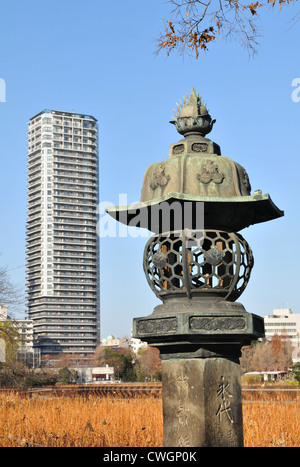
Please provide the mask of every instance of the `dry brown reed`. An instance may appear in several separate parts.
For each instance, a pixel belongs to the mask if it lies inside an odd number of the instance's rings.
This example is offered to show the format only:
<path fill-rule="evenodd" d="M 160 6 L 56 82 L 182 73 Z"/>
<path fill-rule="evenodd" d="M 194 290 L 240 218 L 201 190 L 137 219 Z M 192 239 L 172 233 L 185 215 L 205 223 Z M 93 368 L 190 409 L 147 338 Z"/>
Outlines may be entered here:
<path fill-rule="evenodd" d="M 50 447 L 127 447 L 158 446 L 162 444 L 162 420 L 161 399 L 143 398 L 125 399 L 114 397 L 108 397 L 100 398 L 94 395 L 69 397 L 56 397 L 44 399 L 31 399 L 18 394 L 1 394 L 0 399 L 0 446 L 29 446 L 40 445 Z"/>
<path fill-rule="evenodd" d="M 158 447 L 163 445 L 162 402 L 160 398 L 144 397 L 123 398 L 119 397 L 101 397 L 92 394 L 85 396 L 37 398 L 33 399 L 21 394 L 0 394 L 0 446 L 28 446 L 67 447 Z M 284 446 L 291 447 L 300 446 L 300 428 L 299 424 L 300 406 L 300 392 L 277 392 L 273 393 L 263 392 L 250 393 L 246 392 L 243 397 L 244 439 L 246 447 L 267 447 Z"/>
<path fill-rule="evenodd" d="M 244 443 L 246 447 L 300 447 L 300 427 L 299 423 L 300 411 L 300 391 L 259 391 L 257 392 L 248 392 L 244 393 L 243 410 L 244 436 Z"/>

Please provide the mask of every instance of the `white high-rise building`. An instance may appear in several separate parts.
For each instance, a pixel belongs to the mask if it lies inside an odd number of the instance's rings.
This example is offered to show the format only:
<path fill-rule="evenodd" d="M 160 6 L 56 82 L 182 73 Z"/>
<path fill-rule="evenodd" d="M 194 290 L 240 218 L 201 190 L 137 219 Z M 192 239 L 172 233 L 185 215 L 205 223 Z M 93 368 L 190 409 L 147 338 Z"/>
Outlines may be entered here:
<path fill-rule="evenodd" d="M 73 353 L 86 354 L 94 351 L 100 339 L 99 256 L 99 241 L 96 230 L 97 226 L 97 206 L 99 201 L 98 172 L 98 129 L 97 120 L 91 116 L 52 110 L 45 110 L 30 119 L 28 126 L 28 206 L 27 231 L 27 284 L 28 314 L 33 323 L 33 346 L 41 349 L 42 354 Z"/>

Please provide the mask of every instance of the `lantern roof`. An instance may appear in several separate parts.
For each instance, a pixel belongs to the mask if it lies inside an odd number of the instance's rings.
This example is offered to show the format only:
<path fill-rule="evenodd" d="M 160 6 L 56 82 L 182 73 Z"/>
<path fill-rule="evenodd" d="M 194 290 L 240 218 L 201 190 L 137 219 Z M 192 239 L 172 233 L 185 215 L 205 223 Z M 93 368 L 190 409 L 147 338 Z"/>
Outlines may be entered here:
<path fill-rule="evenodd" d="M 125 224 L 145 228 L 156 233 L 172 230 L 204 228 L 215 228 L 230 231 L 238 231 L 251 225 L 279 218 L 285 214 L 273 202 L 268 194 L 263 194 L 261 190 L 255 190 L 252 195 L 250 182 L 247 172 L 241 165 L 222 155 L 220 146 L 205 136 L 212 130 L 215 121 L 211 117 L 203 100 L 192 87 L 191 95 L 183 98 L 175 111 L 175 117 L 170 123 L 174 124 L 177 130 L 184 138 L 174 144 L 170 144 L 168 160 L 154 163 L 147 168 L 144 177 L 140 202 L 128 206 L 110 207 L 106 210 L 113 218 Z"/>

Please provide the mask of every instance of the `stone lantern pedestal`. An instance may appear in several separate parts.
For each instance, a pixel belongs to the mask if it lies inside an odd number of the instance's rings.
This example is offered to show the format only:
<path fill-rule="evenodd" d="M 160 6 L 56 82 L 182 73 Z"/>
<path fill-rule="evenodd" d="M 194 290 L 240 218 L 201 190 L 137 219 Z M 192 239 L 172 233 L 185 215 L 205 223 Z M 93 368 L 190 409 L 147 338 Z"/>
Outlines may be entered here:
<path fill-rule="evenodd" d="M 117 220 L 132 226 L 145 227 L 156 234 L 146 244 L 143 263 L 144 270 L 149 286 L 163 303 L 155 308 L 152 314 L 133 319 L 133 337 L 138 338 L 159 349 L 162 360 L 162 385 L 165 447 L 243 446 L 240 358 L 242 347 L 265 335 L 263 318 L 247 312 L 237 300 L 247 286 L 254 262 L 252 251 L 245 239 L 237 232 L 250 225 L 278 218 L 284 214 L 274 204 L 269 196 L 256 189 L 251 197 L 251 188 L 248 176 L 244 168 L 227 157 L 221 156 L 220 146 L 206 138 L 214 124 L 202 100 L 193 89 L 190 97 L 183 101 L 173 122 L 184 139 L 170 146 L 168 161 L 152 164 L 145 173 L 140 204 L 110 208 L 106 211 Z"/>
<path fill-rule="evenodd" d="M 241 389 L 241 375 L 239 361 L 241 347 L 264 335 L 263 318 L 247 313 L 241 304 L 221 302 L 206 304 L 208 309 L 204 310 L 202 304 L 197 311 L 193 310 L 195 304 L 182 303 L 182 311 L 178 311 L 178 301 L 171 312 L 172 306 L 168 313 L 161 314 L 156 310 L 151 316 L 134 319 L 133 336 L 145 340 L 152 346 L 159 348 L 162 361 L 162 384 L 164 435 L 164 447 L 210 447 L 243 446 L 243 435 Z"/>

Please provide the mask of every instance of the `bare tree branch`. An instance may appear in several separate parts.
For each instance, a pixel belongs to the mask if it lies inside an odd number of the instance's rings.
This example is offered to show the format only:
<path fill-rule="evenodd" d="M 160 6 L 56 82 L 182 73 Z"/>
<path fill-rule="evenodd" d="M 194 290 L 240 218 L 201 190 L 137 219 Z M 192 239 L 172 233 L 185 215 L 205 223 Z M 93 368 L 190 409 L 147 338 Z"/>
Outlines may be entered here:
<path fill-rule="evenodd" d="M 181 55 L 194 55 L 198 58 L 200 50 L 208 51 L 208 44 L 216 41 L 218 37 L 237 40 L 240 44 L 244 46 L 250 55 L 257 55 L 258 38 L 261 37 L 261 32 L 256 24 L 259 9 L 267 7 L 273 8 L 278 4 L 280 11 L 286 5 L 294 0 L 264 0 L 253 3 L 248 3 L 244 0 L 168 0 L 173 8 L 170 15 L 170 19 L 165 21 L 165 32 L 160 34 L 160 36 L 157 40 L 157 54 L 164 49 L 168 55 L 175 50 Z"/>
<path fill-rule="evenodd" d="M 8 305 L 12 309 L 14 309 L 25 303 L 24 302 L 24 294 L 19 286 L 13 283 L 10 278 L 7 269 L 3 267 L 0 267 L 0 305 Z"/>

